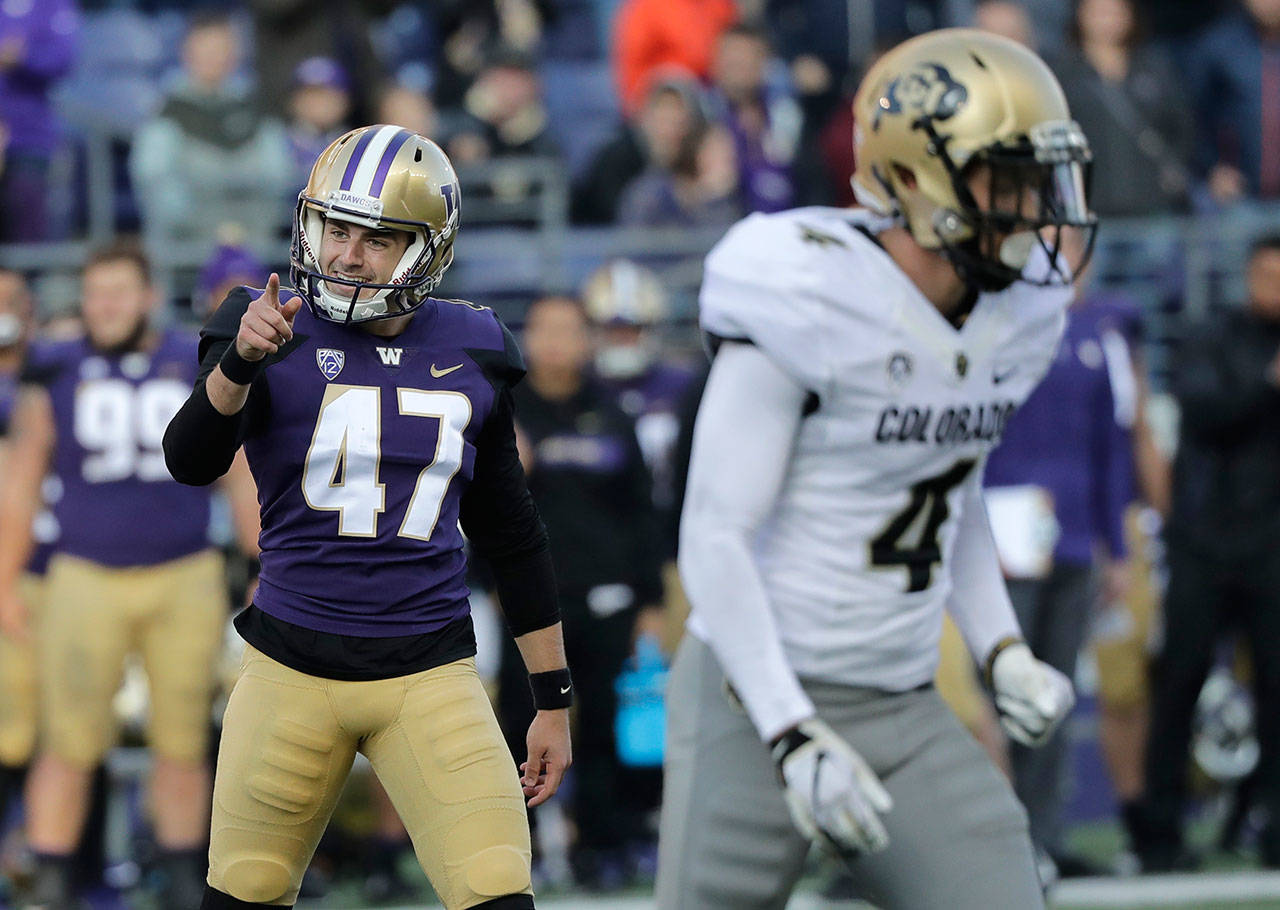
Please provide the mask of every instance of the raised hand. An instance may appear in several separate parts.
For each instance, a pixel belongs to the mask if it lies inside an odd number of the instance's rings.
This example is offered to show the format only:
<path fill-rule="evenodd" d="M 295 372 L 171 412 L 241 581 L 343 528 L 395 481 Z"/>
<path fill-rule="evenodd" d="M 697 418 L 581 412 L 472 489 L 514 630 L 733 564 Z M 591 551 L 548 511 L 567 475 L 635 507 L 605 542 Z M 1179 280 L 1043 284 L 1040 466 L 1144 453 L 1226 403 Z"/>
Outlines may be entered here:
<path fill-rule="evenodd" d="M 293 337 L 293 321 L 302 303 L 301 298 L 294 296 L 285 304 L 280 304 L 280 280 L 278 274 L 273 272 L 269 277 L 264 293 L 250 304 L 242 317 L 235 342 L 237 352 L 243 360 L 256 361 L 276 352 Z"/>

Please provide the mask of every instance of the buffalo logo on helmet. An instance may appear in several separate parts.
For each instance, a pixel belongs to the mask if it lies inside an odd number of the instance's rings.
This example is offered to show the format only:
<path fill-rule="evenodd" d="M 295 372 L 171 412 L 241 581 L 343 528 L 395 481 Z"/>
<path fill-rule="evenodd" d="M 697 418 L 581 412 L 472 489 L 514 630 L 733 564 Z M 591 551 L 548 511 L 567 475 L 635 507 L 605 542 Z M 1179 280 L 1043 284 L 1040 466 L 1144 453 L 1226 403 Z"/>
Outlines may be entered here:
<path fill-rule="evenodd" d="M 345 364 L 345 352 L 338 350 L 320 347 L 316 352 L 316 359 L 318 367 L 327 380 L 332 381 L 339 375 Z"/>
<path fill-rule="evenodd" d="M 897 77 L 889 83 L 878 102 L 872 129 L 878 130 L 883 116 L 887 114 L 898 114 L 908 109 L 930 119 L 946 120 L 955 115 L 968 99 L 968 92 L 964 85 L 955 80 L 946 67 L 936 63 L 924 63 Z"/>

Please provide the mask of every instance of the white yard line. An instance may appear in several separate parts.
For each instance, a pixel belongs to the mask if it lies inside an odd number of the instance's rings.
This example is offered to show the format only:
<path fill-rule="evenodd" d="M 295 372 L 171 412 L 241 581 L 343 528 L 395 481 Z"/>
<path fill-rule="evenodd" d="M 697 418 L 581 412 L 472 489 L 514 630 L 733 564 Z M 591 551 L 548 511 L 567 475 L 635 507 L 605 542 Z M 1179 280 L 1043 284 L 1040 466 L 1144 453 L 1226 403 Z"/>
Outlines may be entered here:
<path fill-rule="evenodd" d="M 1251 872 L 1175 874 L 1126 879 L 1100 878 L 1073 880 L 1061 883 L 1052 893 L 1053 906 L 1062 910 L 1070 908 L 1139 907 L 1174 907 L 1208 901 L 1220 902 L 1274 900 L 1280 905 L 1280 872 Z"/>
<path fill-rule="evenodd" d="M 1056 910 L 1084 910 L 1088 908 L 1126 908 L 1187 906 L 1207 901 L 1221 902 L 1275 900 L 1280 907 L 1280 872 L 1234 872 L 1218 873 L 1165 875 L 1133 878 L 1096 878 L 1071 880 L 1058 885 L 1051 894 L 1050 906 Z M 652 898 L 644 896 L 619 897 L 599 896 L 574 896 L 538 900 L 538 910 L 655 910 Z M 787 910 L 871 910 L 868 905 L 846 902 L 832 903 L 810 893 L 794 896 Z M 389 910 L 421 910 L 416 907 L 400 907 Z"/>

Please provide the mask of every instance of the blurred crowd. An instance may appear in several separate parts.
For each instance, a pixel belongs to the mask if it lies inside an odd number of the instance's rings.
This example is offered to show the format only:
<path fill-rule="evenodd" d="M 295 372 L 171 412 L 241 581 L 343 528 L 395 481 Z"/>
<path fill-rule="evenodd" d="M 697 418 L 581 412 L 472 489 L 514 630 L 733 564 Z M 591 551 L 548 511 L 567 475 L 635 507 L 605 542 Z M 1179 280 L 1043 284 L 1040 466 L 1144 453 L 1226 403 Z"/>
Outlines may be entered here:
<path fill-rule="evenodd" d="M 434 138 L 460 167 L 510 158 L 542 158 L 563 169 L 571 186 L 570 211 L 574 222 L 655 226 L 724 225 L 747 212 L 851 201 L 850 98 L 859 76 L 880 50 L 931 26 L 975 23 L 1033 46 L 1050 61 L 1095 149 L 1094 204 L 1102 216 L 1182 212 L 1280 196 L 1280 166 L 1261 150 L 1280 140 L 1280 6 L 1273 0 L 1179 4 L 1176 11 L 1142 0 L 1079 0 L 1075 3 L 949 0 L 852 4 L 822 0 L 489 0 L 473 3 L 312 3 L 257 0 L 240 4 L 37 0 L 0 10 L 0 194 L 6 210 L 25 214 L 0 227 L 0 241 L 74 237 L 83 231 L 84 152 L 89 136 L 108 135 L 116 144 L 114 222 L 154 240 L 211 242 L 230 225 L 265 247 L 281 237 L 280 201 L 296 193 L 317 150 L 350 126 L 379 121 L 407 126 Z M 502 193 L 528 191 L 518 180 Z"/>
<path fill-rule="evenodd" d="M 1204 213 L 1280 197 L 1280 0 L 1217 0 L 1171 5 L 1149 0 L 876 0 L 536 0 L 131 2 L 31 0 L 0 5 L 0 429 L 8 422 L 28 346 L 97 328 L 33 295 L 34 275 L 6 268 L 6 245 L 82 239 L 88 234 L 92 149 L 107 141 L 111 233 L 138 233 L 156 263 L 181 244 L 200 253 L 186 321 L 204 320 L 236 284 L 262 285 L 270 268 L 286 261 L 289 217 L 316 154 L 349 127 L 375 121 L 406 126 L 439 142 L 458 166 L 468 201 L 538 192 L 538 177 L 504 166 L 539 161 L 564 174 L 564 205 L 573 224 L 682 229 L 726 227 L 745 214 L 812 204 L 852 205 L 852 89 L 875 55 L 915 31 L 971 23 L 1031 45 L 1051 63 L 1094 150 L 1091 203 L 1103 218 Z M 1046 382 L 1013 421 L 988 473 L 992 524 L 1022 624 L 1035 653 L 1085 684 L 1109 781 L 1081 779 L 1073 727 L 1038 755 L 1007 748 L 969 659 L 945 637 L 938 686 L 1011 779 L 1028 810 L 1045 877 L 1100 871 L 1099 858 L 1077 855 L 1066 830 L 1081 791 L 1100 791 L 1127 834 L 1120 871 L 1191 869 L 1201 860 L 1182 833 L 1190 793 L 1226 793 L 1218 831 L 1223 846 L 1249 848 L 1269 868 L 1280 861 L 1280 563 L 1270 533 L 1280 521 L 1280 235 L 1266 235 L 1252 246 L 1237 297 L 1207 325 L 1187 324 L 1168 370 L 1175 422 L 1152 396 L 1140 312 L 1084 275 L 1063 346 Z M 520 453 L 555 547 L 570 661 L 581 693 L 572 784 L 535 817 L 540 881 L 610 890 L 653 875 L 653 816 L 661 795 L 661 679 L 685 613 L 673 563 L 684 463 L 705 364 L 688 330 L 673 341 L 671 296 L 661 276 L 632 261 L 610 260 L 564 292 L 523 301 L 519 312 L 530 376 L 517 393 Z M 366 810 L 341 813 L 303 894 L 321 894 L 331 877 L 358 870 L 370 900 L 403 897 L 404 831 L 375 785 Z M 33 719 L 12 736 L 15 695 L 31 675 L 5 680 L 0 705 L 0 880 L 24 875 L 19 802 L 26 767 L 39 758 Z M 500 714 L 517 755 L 532 706 L 514 651 L 491 623 L 478 631 Z M 162 890 L 199 845 L 164 835 L 202 815 L 150 806 L 158 840 L 134 840 L 132 857 Z M 243 604 L 253 565 L 252 520 L 215 495 L 212 540 L 231 554 L 227 603 Z M 125 276 L 103 292 L 146 323 L 167 324 L 175 308 L 156 296 L 146 254 L 106 254 Z M 102 882 L 104 799 L 119 771 L 97 775 L 75 861 L 87 886 Z M 53 479 L 31 536 L 56 549 L 60 485 Z M 180 802 L 206 799 L 199 776 L 167 781 Z M 483 567 L 472 581 L 478 614 L 487 615 Z M 0 678 L 20 664 L 0 650 Z M 24 585 L 44 573 L 38 550 Z"/>

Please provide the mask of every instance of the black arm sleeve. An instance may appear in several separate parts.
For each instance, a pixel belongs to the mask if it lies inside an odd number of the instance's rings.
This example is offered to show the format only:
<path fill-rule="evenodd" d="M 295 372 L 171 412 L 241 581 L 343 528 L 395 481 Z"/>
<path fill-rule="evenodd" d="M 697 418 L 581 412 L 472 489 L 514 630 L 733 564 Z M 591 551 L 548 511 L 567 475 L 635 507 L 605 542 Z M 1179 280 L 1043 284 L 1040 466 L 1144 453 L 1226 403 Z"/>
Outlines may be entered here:
<path fill-rule="evenodd" d="M 489 560 L 497 592 L 509 629 L 515 637 L 556 624 L 560 618 L 555 578 L 547 534 L 528 488 L 515 441 L 514 411 L 510 389 L 505 386 L 498 389 L 494 406 L 477 440 L 474 476 L 460 504 L 461 525 L 470 540 L 475 553 Z"/>
<path fill-rule="evenodd" d="M 636 601 L 639 606 L 662 605 L 664 590 L 661 573 L 662 561 L 662 530 L 653 499 L 653 478 L 645 462 L 636 436 L 634 423 L 628 419 L 627 445 L 628 453 L 624 506 L 625 514 L 631 516 L 628 526 L 632 539 L 632 563 Z"/>
<path fill-rule="evenodd" d="M 249 419 L 249 406 L 230 416 L 217 412 L 209 399 L 205 385 L 207 378 L 236 337 L 240 320 L 250 301 L 249 293 L 241 287 L 230 294 L 200 333 L 200 370 L 191 395 L 167 426 L 163 441 L 166 465 L 174 479 L 183 484 L 201 486 L 210 484 L 227 472 L 246 433 Z"/>

